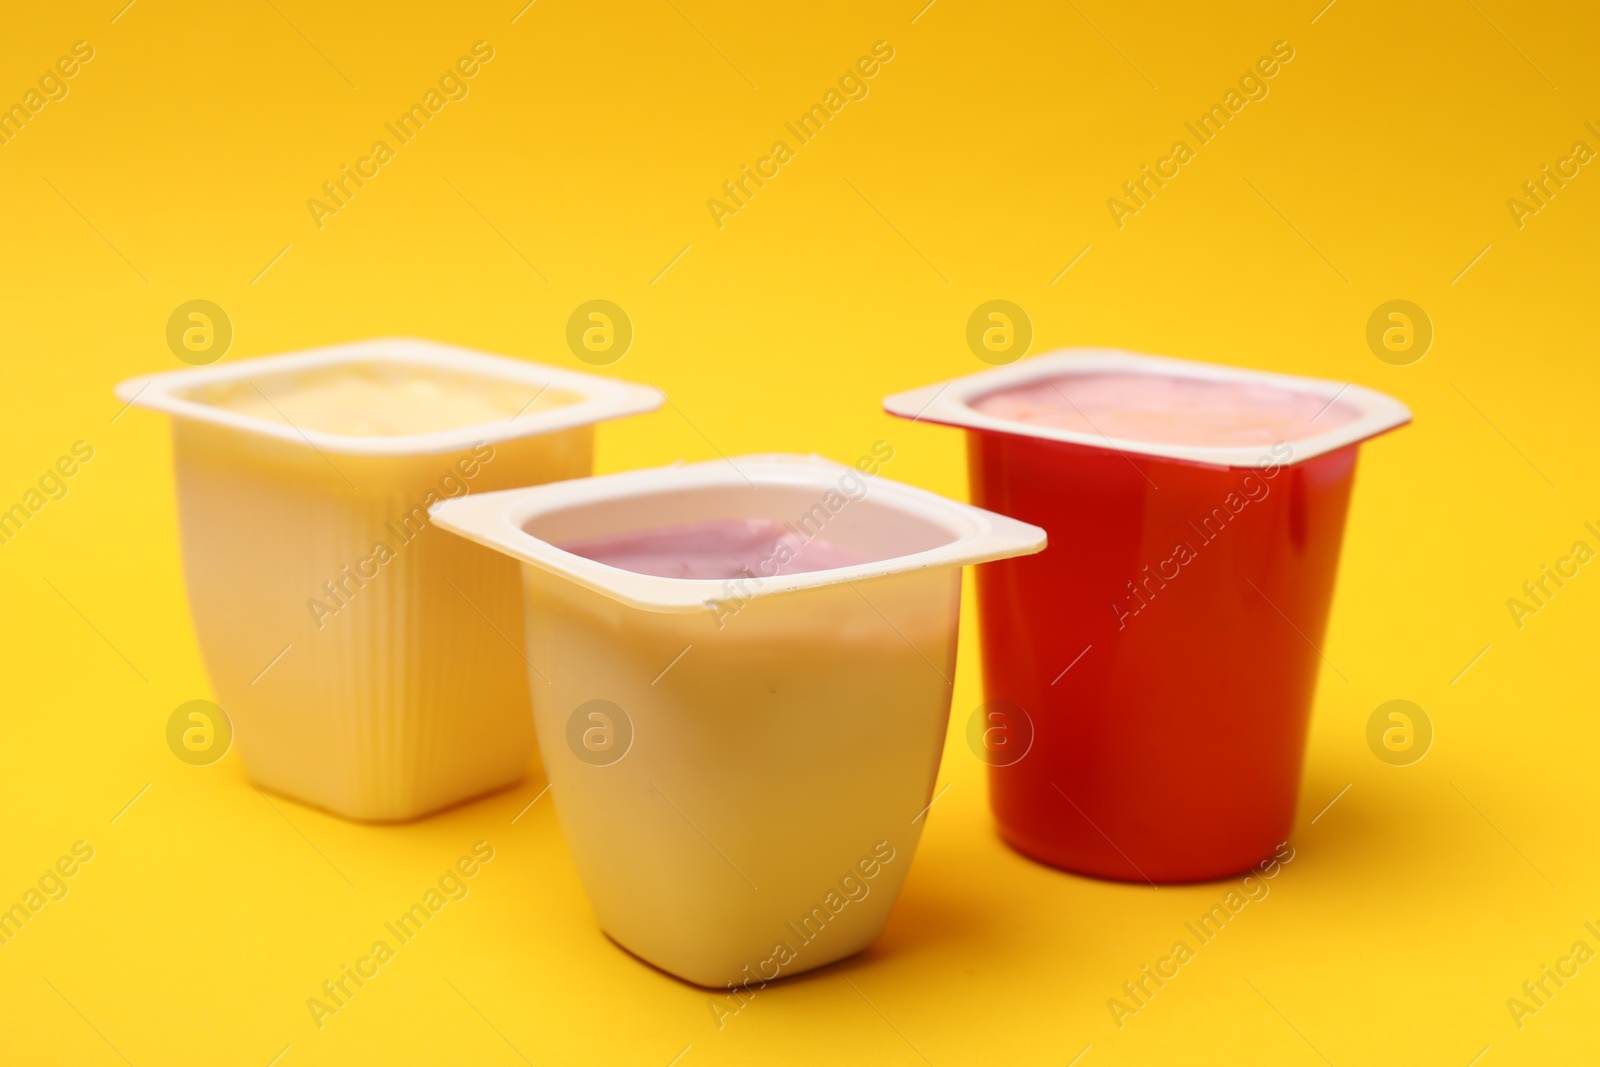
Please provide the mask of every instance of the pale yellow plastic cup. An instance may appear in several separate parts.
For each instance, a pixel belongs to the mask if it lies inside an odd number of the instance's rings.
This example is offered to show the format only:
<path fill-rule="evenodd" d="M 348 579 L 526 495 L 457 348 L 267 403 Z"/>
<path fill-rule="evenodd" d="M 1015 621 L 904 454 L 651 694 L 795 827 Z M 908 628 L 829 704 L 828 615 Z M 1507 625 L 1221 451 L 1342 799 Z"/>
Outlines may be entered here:
<path fill-rule="evenodd" d="M 446 497 L 583 476 L 591 472 L 595 422 L 657 408 L 663 396 L 652 388 L 417 340 L 378 340 L 140 377 L 116 386 L 121 400 L 171 415 L 182 558 L 195 629 L 217 701 L 230 717 L 246 772 L 261 786 L 349 818 L 367 821 L 408 820 L 510 784 L 527 774 L 533 751 L 517 566 L 502 556 L 430 529 L 427 508 Z M 449 425 L 464 413 L 494 416 L 470 425 Z"/>
<path fill-rule="evenodd" d="M 881 933 L 913 857 L 932 797 L 951 703 L 962 565 L 1036 552 L 1046 543 L 1041 529 L 817 458 L 776 455 L 639 471 L 452 500 L 434 508 L 434 523 L 522 562 L 535 721 L 558 818 L 598 921 L 609 937 L 651 964 L 700 985 L 748 987 L 829 964 L 864 949 Z M 831 570 L 729 581 L 673 579 L 623 570 L 561 550 L 560 543 L 728 517 L 783 522 L 800 538 L 820 537 L 870 561 Z"/>

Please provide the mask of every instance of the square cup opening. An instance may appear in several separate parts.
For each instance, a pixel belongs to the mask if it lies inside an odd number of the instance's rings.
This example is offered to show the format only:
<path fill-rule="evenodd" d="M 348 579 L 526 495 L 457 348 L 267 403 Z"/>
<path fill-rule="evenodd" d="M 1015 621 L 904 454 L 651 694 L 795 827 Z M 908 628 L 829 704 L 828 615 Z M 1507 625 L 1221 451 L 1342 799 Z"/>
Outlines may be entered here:
<path fill-rule="evenodd" d="M 387 438 L 456 430 L 503 422 L 581 402 L 582 394 L 553 385 L 378 355 L 346 362 L 299 367 L 261 368 L 264 373 L 197 383 L 172 390 L 176 398 L 285 427 L 341 436 Z"/>
<path fill-rule="evenodd" d="M 593 501 L 542 513 L 521 524 L 522 531 L 568 553 L 624 570 L 667 578 L 714 580 L 821 572 L 887 561 L 948 546 L 959 538 L 958 532 L 874 496 L 868 478 L 848 470 L 828 487 L 774 484 L 705 486 Z"/>
<path fill-rule="evenodd" d="M 399 457 L 444 453 L 478 445 L 584 428 L 607 420 L 654 410 L 664 402 L 664 395 L 652 387 L 414 338 L 380 338 L 284 354 L 143 375 L 120 382 L 115 393 L 129 406 L 137 405 L 183 420 L 210 424 L 233 432 L 344 455 Z"/>
<path fill-rule="evenodd" d="M 1105 349 L 1066 349 L 889 396 L 883 402 L 888 413 L 915 421 L 947 425 L 981 433 L 1031 437 L 1085 447 L 1214 467 L 1255 466 L 1275 444 L 1288 444 L 1295 464 L 1353 445 L 1408 423 L 1412 414 L 1399 400 L 1352 383 Z"/>
<path fill-rule="evenodd" d="M 435 504 L 429 512 L 436 525 L 622 603 L 652 612 L 702 611 L 743 565 L 762 580 L 753 595 L 765 596 L 928 569 L 964 566 L 1043 550 L 1047 538 L 1040 528 L 814 456 L 762 454 L 472 495 Z M 633 557 L 685 553 L 696 566 L 708 557 L 723 570 L 679 567 L 671 572 L 626 563 Z M 784 566 L 780 540 L 801 558 L 813 549 L 808 565 Z M 726 553 L 731 528 L 736 552 Z"/>

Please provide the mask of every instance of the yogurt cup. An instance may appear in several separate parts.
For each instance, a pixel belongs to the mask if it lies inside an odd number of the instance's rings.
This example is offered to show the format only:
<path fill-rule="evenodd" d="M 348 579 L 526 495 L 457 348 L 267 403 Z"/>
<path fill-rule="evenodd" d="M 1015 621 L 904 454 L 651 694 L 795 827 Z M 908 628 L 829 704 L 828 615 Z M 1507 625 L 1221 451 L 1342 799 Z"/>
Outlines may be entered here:
<path fill-rule="evenodd" d="M 991 738 L 1022 758 L 990 757 L 991 802 L 1001 835 L 1020 852 L 1057 867 L 1101 877 L 1153 883 L 1201 880 L 1234 874 L 1271 854 L 1292 826 L 1308 723 L 1359 443 L 1410 421 L 1410 412 L 1394 399 L 1355 385 L 1098 349 L 1066 350 L 890 397 L 884 407 L 895 415 L 967 429 L 971 497 L 976 504 L 1047 528 L 1052 550 L 979 570 L 977 581 L 986 698 L 1003 711 Z M 1130 375 L 1150 377 L 1152 395 L 1174 396 L 1185 420 L 1200 419 L 1209 443 L 1186 442 L 1154 416 L 1115 410 Z M 1251 441 L 1223 405 L 1262 402 L 1276 393 L 1271 442 Z M 1042 388 L 1073 376 L 1091 376 L 1060 391 L 1085 397 L 1064 414 L 1043 412 Z M 1057 424 L 1000 417 L 997 409 Z"/>
<path fill-rule="evenodd" d="M 937 774 L 951 701 L 962 566 L 1040 550 L 1043 530 L 814 457 L 763 455 L 600 477 L 445 501 L 432 512 L 437 524 L 522 563 L 529 658 L 551 681 L 533 684 L 534 717 L 558 818 L 599 924 L 614 941 L 651 964 L 701 986 L 750 988 L 830 963 L 866 948 L 880 933 L 911 863 Z M 557 547 L 718 519 L 768 520 L 865 560 L 848 566 L 775 575 L 759 564 L 748 579 L 676 578 L 620 569 Z"/>
<path fill-rule="evenodd" d="M 256 784 L 349 818 L 370 821 L 408 820 L 512 783 L 526 774 L 533 748 L 516 566 L 502 556 L 427 529 L 430 504 L 450 496 L 582 476 L 592 469 L 594 423 L 656 408 L 664 398 L 651 388 L 419 340 L 389 338 L 138 377 L 117 385 L 119 399 L 171 415 L 181 554 L 196 633 L 217 700 L 232 719 L 241 760 Z"/>

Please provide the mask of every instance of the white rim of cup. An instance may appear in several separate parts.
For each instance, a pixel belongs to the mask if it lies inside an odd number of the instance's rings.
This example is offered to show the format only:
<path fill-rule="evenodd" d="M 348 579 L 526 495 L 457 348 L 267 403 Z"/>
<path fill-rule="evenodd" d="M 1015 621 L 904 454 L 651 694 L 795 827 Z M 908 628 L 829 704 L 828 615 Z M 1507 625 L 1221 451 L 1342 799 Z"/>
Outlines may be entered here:
<path fill-rule="evenodd" d="M 837 487 L 840 476 L 851 472 L 864 479 L 871 499 L 945 529 L 951 540 L 934 548 L 851 566 L 761 578 L 759 585 L 746 581 L 737 596 L 739 601 L 938 567 L 961 566 L 1039 552 L 1048 541 L 1041 528 L 874 475 L 814 455 L 758 454 L 692 464 L 640 470 L 467 496 L 439 502 L 430 509 L 430 520 L 436 525 L 632 607 L 654 612 L 681 613 L 700 611 L 730 599 L 724 579 L 681 579 L 636 573 L 576 555 L 526 532 L 525 526 L 540 516 L 588 504 L 707 488 L 792 487 L 814 489 L 820 496 Z"/>
<path fill-rule="evenodd" d="M 416 338 L 377 338 L 290 353 L 138 376 L 117 384 L 115 394 L 126 403 L 184 418 L 345 455 L 383 456 L 449 453 L 476 445 L 550 433 L 653 410 L 662 405 L 666 395 L 652 387 Z M 181 393 L 200 387 L 341 365 L 368 362 L 436 368 L 503 381 L 565 390 L 580 395 L 578 402 L 511 418 L 418 434 L 383 436 L 355 436 L 298 428 L 185 398 Z"/>
<path fill-rule="evenodd" d="M 1211 446 L 1166 444 L 1067 430 L 995 417 L 972 408 L 971 403 L 982 396 L 1052 377 L 1111 371 L 1268 385 L 1354 406 L 1361 413 L 1356 419 L 1324 432 L 1293 441 L 1292 466 L 1410 423 L 1412 414 L 1404 404 L 1382 393 L 1354 384 L 1110 349 L 1074 348 L 1052 352 L 1002 367 L 891 395 L 882 402 L 886 412 L 908 419 L 989 432 L 1034 437 L 1090 447 L 1219 467 L 1251 467 L 1262 459 L 1262 446 Z"/>

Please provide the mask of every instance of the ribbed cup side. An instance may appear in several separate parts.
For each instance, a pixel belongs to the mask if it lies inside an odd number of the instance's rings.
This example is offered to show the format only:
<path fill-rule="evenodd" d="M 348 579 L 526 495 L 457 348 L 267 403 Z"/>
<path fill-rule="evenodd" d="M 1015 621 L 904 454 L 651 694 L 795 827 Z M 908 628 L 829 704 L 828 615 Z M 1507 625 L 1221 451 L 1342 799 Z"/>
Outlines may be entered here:
<path fill-rule="evenodd" d="M 424 523 L 426 499 L 453 470 L 456 455 L 384 459 L 321 456 L 314 451 L 181 421 L 175 424 L 175 460 L 185 573 L 196 630 L 218 700 L 233 719 L 239 752 L 253 780 L 265 787 L 354 819 L 381 821 L 409 819 L 512 783 L 525 773 L 534 744 L 522 634 L 520 582 L 516 562 Z M 476 476 L 446 484 L 478 491 L 581 475 L 588 471 L 590 430 L 501 444 Z M 317 620 L 308 601 L 331 608 Z M 388 562 L 378 563 L 380 541 L 391 553 Z"/>

